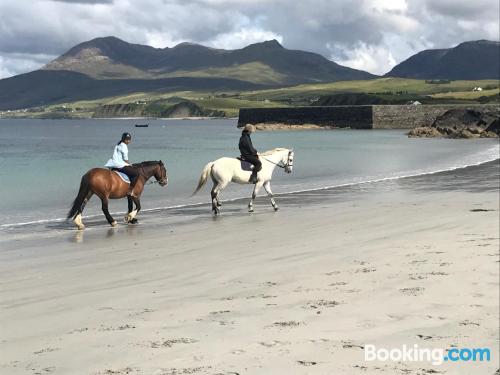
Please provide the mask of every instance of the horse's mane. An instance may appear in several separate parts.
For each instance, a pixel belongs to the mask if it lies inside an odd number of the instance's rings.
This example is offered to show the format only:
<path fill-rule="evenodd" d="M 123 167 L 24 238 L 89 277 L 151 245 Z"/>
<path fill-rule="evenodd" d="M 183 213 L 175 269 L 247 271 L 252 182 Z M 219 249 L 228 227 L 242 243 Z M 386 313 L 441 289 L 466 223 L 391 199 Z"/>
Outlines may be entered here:
<path fill-rule="evenodd" d="M 159 161 L 143 161 L 145 162 L 135 163 L 132 165 L 135 167 L 146 167 L 156 165 L 160 163 Z"/>
<path fill-rule="evenodd" d="M 274 149 L 266 151 L 260 154 L 264 156 L 268 155 L 271 155 L 275 153 L 276 152 L 287 150 L 284 148 L 274 148 Z"/>

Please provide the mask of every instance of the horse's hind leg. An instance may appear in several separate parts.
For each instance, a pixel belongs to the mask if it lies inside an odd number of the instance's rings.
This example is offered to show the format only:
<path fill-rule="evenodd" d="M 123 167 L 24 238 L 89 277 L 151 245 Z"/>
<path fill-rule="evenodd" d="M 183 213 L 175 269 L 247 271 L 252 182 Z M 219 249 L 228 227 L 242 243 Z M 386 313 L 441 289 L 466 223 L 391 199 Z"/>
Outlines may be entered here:
<path fill-rule="evenodd" d="M 218 193 L 216 192 L 216 188 L 219 183 L 211 173 L 211 178 L 214 185 L 211 192 L 211 195 L 212 201 L 215 197 L 216 205 L 217 207 L 221 207 L 222 205 L 219 199 Z"/>
<path fill-rule="evenodd" d="M 83 201 L 76 215 L 73 220 L 73 221 L 78 228 L 80 229 L 84 229 L 85 227 L 82 220 L 82 214 L 85 207 L 90 198 L 92 197 L 93 193 L 92 191 L 89 191 L 87 195 Z"/>
<path fill-rule="evenodd" d="M 272 206 L 276 212 L 277 211 L 279 210 L 278 206 L 275 201 L 273 197 L 273 195 L 269 181 L 266 181 L 263 186 L 267 193 L 269 198 L 270 198 Z"/>
<path fill-rule="evenodd" d="M 213 213 L 217 215 L 220 211 L 219 206 L 220 208 L 220 203 L 218 200 L 218 183 L 214 183 L 214 185 L 211 191 L 211 195 L 212 209 Z"/>
<path fill-rule="evenodd" d="M 117 224 L 117 223 L 111 215 L 110 215 L 108 207 L 108 203 L 109 201 L 107 197 L 101 197 L 102 206 L 102 210 L 108 222 L 111 226 L 116 226 Z"/>
<path fill-rule="evenodd" d="M 215 182 L 211 192 L 212 202 L 212 209 L 215 214 L 221 213 L 220 212 L 220 208 L 222 205 L 219 199 L 219 196 L 222 190 L 227 186 L 228 182 Z"/>

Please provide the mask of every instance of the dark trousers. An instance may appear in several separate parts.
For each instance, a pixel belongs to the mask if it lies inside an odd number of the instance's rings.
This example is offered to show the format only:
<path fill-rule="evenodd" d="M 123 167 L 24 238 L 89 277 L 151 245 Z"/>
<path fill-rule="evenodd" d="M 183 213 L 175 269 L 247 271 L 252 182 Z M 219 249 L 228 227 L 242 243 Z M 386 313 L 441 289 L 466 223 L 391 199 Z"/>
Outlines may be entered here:
<path fill-rule="evenodd" d="M 255 173 L 259 172 L 262 168 L 262 164 L 257 155 L 245 155 L 243 156 L 245 160 L 246 161 L 247 161 L 253 165 L 254 165 L 254 167 L 253 172 Z"/>
<path fill-rule="evenodd" d="M 123 167 L 115 170 L 117 170 L 125 174 L 130 178 L 131 184 L 131 189 L 140 173 L 138 169 L 138 168 L 130 166 L 125 166 Z"/>

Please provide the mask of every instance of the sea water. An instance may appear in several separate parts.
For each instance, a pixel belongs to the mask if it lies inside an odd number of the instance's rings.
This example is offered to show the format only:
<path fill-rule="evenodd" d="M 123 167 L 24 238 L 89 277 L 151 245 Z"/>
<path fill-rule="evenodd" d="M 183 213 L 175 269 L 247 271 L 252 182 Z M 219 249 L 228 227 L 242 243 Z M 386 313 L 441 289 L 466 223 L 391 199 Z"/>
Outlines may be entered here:
<path fill-rule="evenodd" d="M 143 211 L 210 201 L 208 186 L 195 197 L 190 197 L 205 164 L 222 156 L 237 157 L 240 130 L 236 128 L 236 120 L 149 120 L 149 128 L 136 128 L 135 123 L 144 123 L 144 120 L 16 120 L 2 119 L 0 123 L 0 227 L 18 226 L 27 223 L 63 220 L 78 191 L 81 177 L 91 168 L 103 166 L 110 157 L 123 132 L 131 132 L 133 141 L 129 146 L 129 161 L 163 160 L 168 170 L 169 186 L 147 185 L 142 197 Z M 258 132 L 252 135 L 254 145 L 260 152 L 277 147 L 294 148 L 295 154 L 293 174 L 286 174 L 280 169 L 275 170 L 272 182 L 273 193 L 279 193 L 320 189 L 328 187 L 355 185 L 372 181 L 400 179 L 409 176 L 423 175 L 475 165 L 499 159 L 499 140 L 491 139 L 457 140 L 407 138 L 405 130 L 338 130 Z M 232 184 L 222 192 L 222 200 L 250 196 L 252 186 Z M 94 196 L 86 208 L 85 215 L 101 215 L 100 201 Z M 110 212 L 126 211 L 126 200 L 111 201 Z"/>

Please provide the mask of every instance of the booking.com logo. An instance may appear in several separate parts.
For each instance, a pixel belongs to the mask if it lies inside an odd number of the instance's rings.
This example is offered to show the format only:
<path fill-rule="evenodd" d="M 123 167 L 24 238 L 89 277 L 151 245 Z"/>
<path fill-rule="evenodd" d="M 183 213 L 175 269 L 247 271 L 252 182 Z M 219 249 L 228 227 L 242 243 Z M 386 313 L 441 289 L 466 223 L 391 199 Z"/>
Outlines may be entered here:
<path fill-rule="evenodd" d="M 430 362 L 434 365 L 440 365 L 444 362 L 463 362 L 490 361 L 491 357 L 490 349 L 486 348 L 451 348 L 446 350 L 441 348 L 420 348 L 417 343 L 412 346 L 402 345 L 402 348 L 378 348 L 374 345 L 368 343 L 364 348 L 365 361 L 389 361 Z"/>

